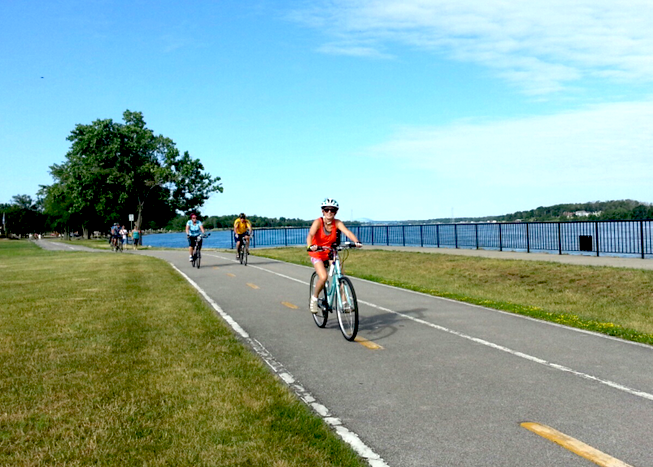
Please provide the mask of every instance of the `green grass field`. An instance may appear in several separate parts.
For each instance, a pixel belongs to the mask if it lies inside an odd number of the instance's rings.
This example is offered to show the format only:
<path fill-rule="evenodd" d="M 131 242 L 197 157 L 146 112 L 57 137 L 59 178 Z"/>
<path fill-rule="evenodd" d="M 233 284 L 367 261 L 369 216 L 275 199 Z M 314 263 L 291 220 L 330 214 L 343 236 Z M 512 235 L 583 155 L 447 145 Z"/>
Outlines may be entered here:
<path fill-rule="evenodd" d="M 430 253 L 418 253 L 365 249 L 352 251 L 346 263 L 346 273 L 349 275 L 430 294 L 529 316 L 653 345 L 653 271 L 647 270 L 570 265 L 550 262 L 483 258 Z M 281 260 L 311 266 L 304 248 L 279 248 L 275 249 L 256 249 L 255 254 Z"/>
<path fill-rule="evenodd" d="M 0 465 L 14 466 L 91 465 L 114 466 L 358 466 L 367 465 L 302 403 L 298 401 L 232 333 L 199 296 L 166 262 L 149 257 L 102 253 L 46 252 L 26 241 L 0 240 L 0 459 Z"/>

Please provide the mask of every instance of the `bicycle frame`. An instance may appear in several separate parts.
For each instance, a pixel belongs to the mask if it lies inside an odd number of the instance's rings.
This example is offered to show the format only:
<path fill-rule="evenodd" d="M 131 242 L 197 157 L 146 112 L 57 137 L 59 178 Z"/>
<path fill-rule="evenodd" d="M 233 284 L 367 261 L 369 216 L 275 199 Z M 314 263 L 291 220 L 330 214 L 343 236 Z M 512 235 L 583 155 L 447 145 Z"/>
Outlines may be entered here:
<path fill-rule="evenodd" d="M 193 251 L 193 255 L 196 256 L 201 249 L 203 239 L 202 235 L 201 235 L 197 237 Z"/>
<path fill-rule="evenodd" d="M 337 305 L 342 307 L 342 299 L 341 294 L 337 293 L 338 289 L 337 285 L 340 279 L 343 275 L 342 272 L 340 259 L 338 255 L 337 250 L 333 250 L 334 259 L 330 262 L 327 281 L 325 288 L 328 306 L 330 311 L 333 310 L 337 298 Z"/>

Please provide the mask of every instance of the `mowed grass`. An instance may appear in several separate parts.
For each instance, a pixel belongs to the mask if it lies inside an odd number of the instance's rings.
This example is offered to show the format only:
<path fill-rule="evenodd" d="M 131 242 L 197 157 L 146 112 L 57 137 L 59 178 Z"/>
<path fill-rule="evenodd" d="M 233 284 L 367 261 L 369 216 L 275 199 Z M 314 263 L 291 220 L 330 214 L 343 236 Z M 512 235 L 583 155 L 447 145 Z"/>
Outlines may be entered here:
<path fill-rule="evenodd" d="M 283 386 L 251 352 L 243 346 L 190 286 L 162 260 L 127 254 L 56 252 L 43 251 L 27 241 L 0 241 L 0 461 L 0 465 L 23 466 L 80 465 L 125 466 L 366 466 L 329 428 Z"/>
<path fill-rule="evenodd" d="M 365 249 L 352 251 L 346 263 L 346 273 L 349 275 L 430 294 L 476 304 L 603 333 L 653 345 L 653 271 L 647 270 L 569 265 L 550 262 L 510 260 L 458 256 L 443 254 L 373 250 Z M 254 254 L 310 266 L 308 256 L 303 248 L 281 248 L 277 249 L 255 249 Z"/>

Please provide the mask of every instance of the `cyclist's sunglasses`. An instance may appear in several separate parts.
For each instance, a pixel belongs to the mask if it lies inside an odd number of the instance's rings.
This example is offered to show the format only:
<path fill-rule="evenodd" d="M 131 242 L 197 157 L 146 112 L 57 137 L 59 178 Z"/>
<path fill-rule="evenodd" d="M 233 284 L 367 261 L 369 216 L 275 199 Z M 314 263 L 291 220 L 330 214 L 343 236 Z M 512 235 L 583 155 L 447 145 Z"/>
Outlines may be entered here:
<path fill-rule="evenodd" d="M 337 213 L 338 209 L 329 207 L 325 207 L 327 208 L 322 208 L 322 210 L 326 212 Z"/>

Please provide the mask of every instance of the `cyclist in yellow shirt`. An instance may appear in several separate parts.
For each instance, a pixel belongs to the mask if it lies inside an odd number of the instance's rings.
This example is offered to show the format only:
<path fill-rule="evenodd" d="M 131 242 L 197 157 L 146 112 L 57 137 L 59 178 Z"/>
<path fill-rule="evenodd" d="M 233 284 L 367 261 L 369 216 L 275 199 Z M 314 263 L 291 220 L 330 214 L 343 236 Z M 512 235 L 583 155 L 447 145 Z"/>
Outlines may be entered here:
<path fill-rule="evenodd" d="M 241 213 L 234 223 L 234 236 L 236 243 L 236 258 L 239 259 L 240 243 L 244 240 L 249 248 L 250 237 L 252 234 L 252 227 L 251 222 L 247 219 L 245 214 Z"/>

